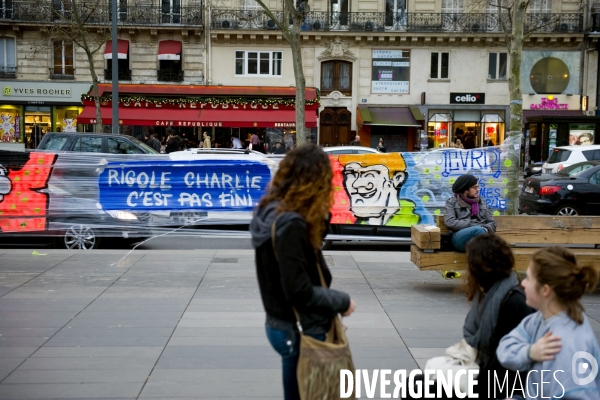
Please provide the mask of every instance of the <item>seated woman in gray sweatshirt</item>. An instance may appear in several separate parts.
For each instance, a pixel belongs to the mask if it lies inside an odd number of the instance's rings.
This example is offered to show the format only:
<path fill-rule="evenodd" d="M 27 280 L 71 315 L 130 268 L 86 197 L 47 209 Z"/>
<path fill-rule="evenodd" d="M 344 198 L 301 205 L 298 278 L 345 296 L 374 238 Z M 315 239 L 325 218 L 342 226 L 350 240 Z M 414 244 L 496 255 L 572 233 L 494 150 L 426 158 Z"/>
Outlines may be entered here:
<path fill-rule="evenodd" d="M 598 371 L 598 362 L 600 358 L 600 349 L 596 338 L 580 301 L 583 294 L 594 290 L 598 282 L 598 272 L 591 266 L 579 266 L 573 253 L 561 247 L 549 247 L 536 252 L 527 270 L 527 277 L 522 281 L 528 305 L 539 310 L 526 318 L 513 330 L 501 340 L 497 350 L 498 360 L 505 368 L 528 372 L 526 381 L 522 382 L 522 388 L 517 384 L 516 389 L 511 397 L 579 399 L 594 400 L 600 399 L 600 375 Z"/>

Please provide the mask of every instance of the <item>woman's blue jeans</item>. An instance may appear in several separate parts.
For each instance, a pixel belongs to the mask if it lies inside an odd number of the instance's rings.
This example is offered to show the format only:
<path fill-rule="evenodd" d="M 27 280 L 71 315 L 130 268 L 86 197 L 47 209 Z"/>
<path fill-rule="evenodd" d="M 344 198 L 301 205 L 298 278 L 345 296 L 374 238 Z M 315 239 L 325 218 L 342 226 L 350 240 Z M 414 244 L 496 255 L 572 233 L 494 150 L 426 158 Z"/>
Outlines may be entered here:
<path fill-rule="evenodd" d="M 487 231 L 481 226 L 471 226 L 473 227 L 466 228 L 454 233 L 452 237 L 452 243 L 456 250 L 460 252 L 465 252 L 466 245 L 473 237 L 487 233 Z"/>
<path fill-rule="evenodd" d="M 287 330 L 275 328 L 267 325 L 266 330 L 268 340 L 277 353 L 281 354 L 282 360 L 282 369 L 284 392 L 284 400 L 300 400 L 296 372 L 299 356 L 300 334 L 297 330 Z M 325 334 L 320 335 L 309 335 L 314 338 L 321 341 L 325 340 Z"/>

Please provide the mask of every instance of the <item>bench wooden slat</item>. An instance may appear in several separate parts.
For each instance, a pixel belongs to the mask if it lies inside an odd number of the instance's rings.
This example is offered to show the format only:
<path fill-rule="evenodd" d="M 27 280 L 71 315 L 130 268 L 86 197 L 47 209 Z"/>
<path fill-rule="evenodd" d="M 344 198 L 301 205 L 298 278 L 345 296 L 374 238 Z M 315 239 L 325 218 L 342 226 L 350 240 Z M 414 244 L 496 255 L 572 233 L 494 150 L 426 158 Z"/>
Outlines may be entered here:
<path fill-rule="evenodd" d="M 413 243 L 421 249 L 441 249 L 441 238 L 439 229 L 434 230 L 426 229 L 426 225 L 411 225 L 411 239 Z"/>
<path fill-rule="evenodd" d="M 466 254 L 452 251 L 446 252 L 439 251 L 432 253 L 427 253 L 418 248 L 416 245 L 411 245 L 411 261 L 422 270 L 467 270 Z M 589 248 L 569 248 L 577 257 L 578 264 L 586 264 L 593 265 L 596 269 L 600 270 L 600 250 Z M 532 254 L 539 250 L 539 248 L 513 248 L 512 250 L 515 257 L 515 269 L 521 271 L 525 271 L 531 259 Z"/>
<path fill-rule="evenodd" d="M 600 244 L 600 217 L 594 216 L 559 217 L 560 216 L 530 216 L 526 215 L 512 216 L 495 216 L 494 218 L 497 224 L 497 229 L 496 233 L 512 244 L 555 244 L 559 245 L 572 244 Z M 438 216 L 435 221 L 443 234 L 449 232 L 444 222 L 443 216 Z"/>

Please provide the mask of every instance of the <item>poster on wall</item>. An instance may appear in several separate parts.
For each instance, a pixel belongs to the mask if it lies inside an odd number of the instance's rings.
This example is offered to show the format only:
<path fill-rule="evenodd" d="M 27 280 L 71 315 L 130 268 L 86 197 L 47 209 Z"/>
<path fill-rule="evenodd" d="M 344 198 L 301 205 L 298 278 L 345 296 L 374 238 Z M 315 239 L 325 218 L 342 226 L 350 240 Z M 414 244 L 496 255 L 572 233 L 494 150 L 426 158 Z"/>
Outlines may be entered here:
<path fill-rule="evenodd" d="M 372 50 L 372 93 L 392 93 L 409 94 L 410 52 L 408 50 Z"/>
<path fill-rule="evenodd" d="M 594 144 L 595 125 L 570 124 L 569 134 L 570 132 L 569 143 L 571 145 L 590 145 Z"/>

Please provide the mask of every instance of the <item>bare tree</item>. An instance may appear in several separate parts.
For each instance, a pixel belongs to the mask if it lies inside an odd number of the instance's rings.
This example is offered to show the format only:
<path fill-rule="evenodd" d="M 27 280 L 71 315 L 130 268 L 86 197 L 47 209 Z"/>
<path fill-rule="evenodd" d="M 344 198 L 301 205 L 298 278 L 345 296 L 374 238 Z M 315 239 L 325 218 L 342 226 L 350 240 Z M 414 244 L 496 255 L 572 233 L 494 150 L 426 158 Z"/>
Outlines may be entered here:
<path fill-rule="evenodd" d="M 507 165 L 509 170 L 507 187 L 508 191 L 507 196 L 508 201 L 507 208 L 507 214 L 518 214 L 518 200 L 519 194 L 518 179 L 520 155 L 520 137 L 523 133 L 523 102 L 521 78 L 522 54 L 524 41 L 534 33 L 556 23 L 560 17 L 532 19 L 526 24 L 527 12 L 531 5 L 544 0 L 486 0 L 480 1 L 476 0 L 470 4 L 474 9 L 489 6 L 496 11 L 496 18 L 499 24 L 499 28 L 504 35 L 504 41 L 509 54 L 509 71 L 508 82 L 510 105 L 510 113 L 508 125 L 508 139 L 507 143 L 508 151 Z M 581 0 L 581 10 L 585 0 Z"/>
<path fill-rule="evenodd" d="M 92 79 L 96 114 L 96 132 L 102 132 L 103 128 L 98 90 L 98 77 L 94 61 L 94 56 L 111 37 L 111 32 L 108 22 L 110 18 L 108 7 L 109 3 L 105 0 L 51 0 L 51 10 L 52 22 L 48 28 L 50 40 L 60 40 L 71 41 L 83 50 L 86 54 Z M 90 32 L 93 26 L 95 32 Z"/>
<path fill-rule="evenodd" d="M 296 96 L 295 100 L 296 116 L 296 142 L 300 145 L 306 143 L 305 120 L 305 80 L 303 68 L 301 39 L 300 35 L 301 31 L 301 27 L 306 17 L 310 10 L 308 0 L 299 0 L 296 6 L 293 0 L 283 0 L 283 12 L 278 14 L 281 18 L 277 18 L 274 12 L 266 6 L 263 0 L 255 0 L 263 9 L 265 13 L 271 18 L 281 31 L 284 39 L 289 42 L 291 48 L 296 86 Z"/>

